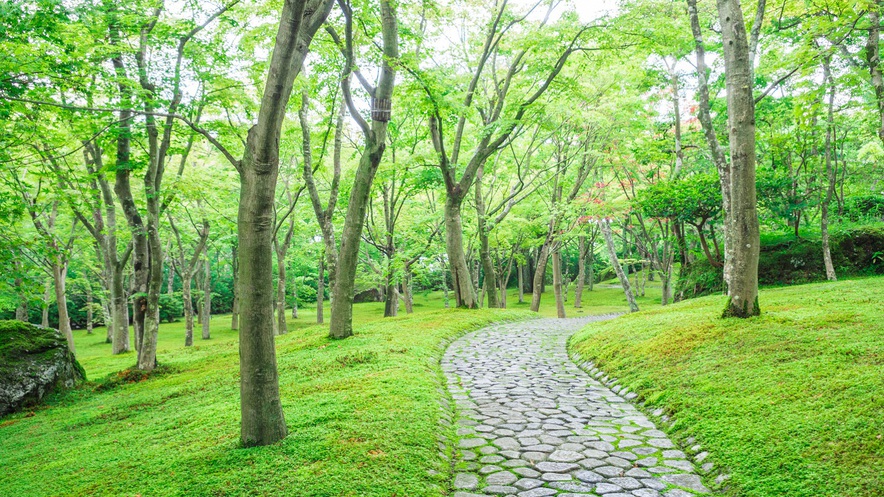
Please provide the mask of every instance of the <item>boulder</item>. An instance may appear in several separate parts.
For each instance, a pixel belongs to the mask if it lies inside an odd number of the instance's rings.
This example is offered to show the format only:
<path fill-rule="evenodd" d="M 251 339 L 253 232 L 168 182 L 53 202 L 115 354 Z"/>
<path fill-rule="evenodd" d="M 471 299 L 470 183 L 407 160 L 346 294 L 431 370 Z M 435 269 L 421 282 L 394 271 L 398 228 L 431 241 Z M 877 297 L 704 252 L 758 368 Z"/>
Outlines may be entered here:
<path fill-rule="evenodd" d="M 16 411 L 39 402 L 49 393 L 58 389 L 72 387 L 85 380 L 85 372 L 68 348 L 66 340 L 58 330 L 44 328 L 20 321 L 0 320 L 0 416 Z"/>
<path fill-rule="evenodd" d="M 384 296 L 377 288 L 374 288 L 355 294 L 354 299 L 354 303 L 382 302 L 384 301 Z"/>

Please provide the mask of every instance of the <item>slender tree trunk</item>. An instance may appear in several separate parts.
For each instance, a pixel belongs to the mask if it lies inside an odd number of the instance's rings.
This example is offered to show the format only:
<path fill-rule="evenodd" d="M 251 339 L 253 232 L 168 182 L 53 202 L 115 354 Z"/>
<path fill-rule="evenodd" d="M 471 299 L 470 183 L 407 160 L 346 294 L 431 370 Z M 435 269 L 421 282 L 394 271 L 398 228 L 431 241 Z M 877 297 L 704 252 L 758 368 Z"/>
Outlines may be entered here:
<path fill-rule="evenodd" d="M 373 111 L 370 125 L 359 118 L 364 137 L 364 149 L 355 176 L 342 229 L 341 244 L 338 254 L 338 269 L 336 273 L 334 285 L 329 336 L 333 338 L 346 338 L 353 335 L 352 311 L 359 246 L 364 225 L 365 215 L 373 181 L 386 147 L 389 116 Z M 373 100 L 376 104 L 382 103 L 391 104 L 395 78 L 394 62 L 398 57 L 398 25 L 395 13 L 388 0 L 380 0 L 380 8 L 384 56 L 380 73 L 379 81 Z M 342 87 L 349 106 L 353 107 L 349 90 L 349 74 L 342 81 Z M 348 56 L 349 69 L 352 69 L 353 60 L 351 52 Z"/>
<path fill-rule="evenodd" d="M 167 295 L 172 295 L 174 292 L 174 271 L 173 267 L 174 265 L 174 261 L 171 255 L 168 259 L 169 262 L 168 267 L 167 284 L 166 291 Z M 169 251 L 171 254 L 171 249 Z"/>
<path fill-rule="evenodd" d="M 866 47 L 866 56 L 871 77 L 870 81 L 875 93 L 879 116 L 878 131 L 878 135 L 881 141 L 884 142 L 884 78 L 880 65 L 880 16 L 883 2 L 880 0 L 876 0 L 870 3 L 869 8 L 869 32 Z"/>
<path fill-rule="evenodd" d="M 277 334 L 287 334 L 288 331 L 287 326 L 285 309 L 286 301 L 286 274 L 285 251 L 282 247 L 277 247 L 277 279 L 276 312 L 277 322 L 276 326 Z"/>
<path fill-rule="evenodd" d="M 713 123 L 711 115 L 710 94 L 708 86 L 708 68 L 705 61 L 705 48 L 697 6 L 697 0 L 687 0 L 689 15 L 695 46 L 698 81 L 698 115 L 713 162 L 718 170 L 722 195 L 723 209 L 725 216 L 725 225 L 729 226 L 729 220 L 736 207 L 733 205 L 731 183 L 732 167 L 729 167 L 724 151 L 719 142 Z M 730 285 L 730 277 L 734 271 L 732 250 L 736 241 L 731 239 L 733 231 L 727 227 L 725 231 L 725 246 L 724 279 L 726 283 Z M 745 37 L 745 27 L 741 12 L 739 18 L 746 49 L 745 54 L 748 62 L 748 43 Z M 751 79 L 745 91 L 749 94 L 750 101 L 755 102 L 752 98 L 752 88 Z M 749 65 L 747 74 L 751 74 L 751 60 Z M 719 1 L 719 13 L 723 2 Z M 682 262 L 688 264 L 686 256 Z M 728 3 L 734 0 L 723 0 Z"/>
<path fill-rule="evenodd" d="M 182 275 L 182 294 L 184 307 L 185 327 L 185 346 L 193 346 L 194 312 L 192 298 L 192 280 L 189 271 Z"/>
<path fill-rule="evenodd" d="M 487 296 L 488 301 L 487 308 L 499 308 L 500 304 L 497 298 L 496 289 L 497 276 L 491 256 L 489 240 L 489 229 L 487 225 L 484 198 L 482 187 L 484 166 L 480 166 L 477 172 L 475 180 L 475 201 L 477 214 L 478 228 L 478 234 L 480 243 L 479 252 L 479 256 L 484 276 L 484 292 Z"/>
<path fill-rule="evenodd" d="M 233 244 L 231 248 L 232 255 L 233 285 L 233 297 L 231 321 L 231 330 L 235 331 L 239 331 L 240 294 L 239 285 L 238 257 L 237 253 L 238 249 L 238 244 Z"/>
<path fill-rule="evenodd" d="M 729 300 L 723 315 L 743 318 L 758 315 L 758 267 L 760 239 L 756 192 L 755 109 L 752 77 L 752 63 L 749 59 L 749 49 L 742 12 L 739 0 L 717 0 L 724 50 L 728 111 L 730 154 L 730 219 L 726 227 L 726 252 L 733 256 L 726 268 L 732 269 L 728 282 Z"/>
<path fill-rule="evenodd" d="M 210 339 L 211 304 L 212 298 L 211 269 L 211 262 L 208 256 L 208 249 L 206 249 L 206 259 L 204 263 L 203 298 L 203 311 L 202 334 L 202 339 L 206 340 Z"/>
<path fill-rule="evenodd" d="M 541 302 L 542 295 L 544 288 L 544 280 L 549 256 L 549 252 L 551 241 L 547 239 L 547 240 L 543 245 L 537 258 L 535 272 L 533 277 L 532 298 L 530 309 L 534 312 L 538 312 Z"/>
<path fill-rule="evenodd" d="M 582 296 L 585 284 L 586 270 L 587 245 L 585 235 L 578 236 L 578 265 L 577 280 L 575 288 L 574 308 L 582 308 Z"/>
<path fill-rule="evenodd" d="M 86 330 L 88 335 L 93 334 L 93 294 L 92 290 L 91 283 L 87 282 L 86 287 L 86 309 L 87 317 Z"/>
<path fill-rule="evenodd" d="M 385 306 L 384 317 L 394 317 L 398 315 L 398 307 L 399 293 L 397 287 L 397 283 L 394 281 L 392 268 L 388 266 L 385 278 Z M 390 265 L 393 261 L 389 261 Z"/>
<path fill-rule="evenodd" d="M 49 310 L 50 302 L 52 294 L 52 282 L 48 279 L 44 281 L 44 295 L 42 303 L 42 307 L 41 326 L 45 328 L 49 328 Z"/>
<path fill-rule="evenodd" d="M 14 285 L 18 299 L 15 314 L 15 319 L 24 322 L 29 322 L 29 317 L 28 300 L 27 295 L 24 289 L 23 278 L 17 275 L 14 279 Z M 21 264 L 17 261 L 13 260 L 13 266 L 16 272 L 21 271 Z"/>
<path fill-rule="evenodd" d="M 824 60 L 824 79 L 829 86 L 829 99 L 825 145 L 826 187 L 825 195 L 821 204 L 821 232 L 823 256 L 828 281 L 838 281 L 833 264 L 830 246 L 829 225 L 829 207 L 835 192 L 836 174 L 833 165 L 833 156 L 838 150 L 833 144 L 834 120 L 834 106 L 836 94 L 836 90 L 830 67 L 831 59 L 827 56 Z"/>
<path fill-rule="evenodd" d="M 612 232 L 610 225 L 610 221 L 606 220 L 602 220 L 600 224 L 602 233 L 604 237 L 608 251 L 609 258 L 621 284 L 629 306 L 630 312 L 638 312 L 639 308 L 635 300 L 628 278 L 619 262 L 617 255 Z"/>
<path fill-rule="evenodd" d="M 324 285 L 325 281 L 325 255 L 321 254 L 319 258 L 319 265 L 317 281 L 317 290 L 316 313 L 317 324 L 324 324 L 324 308 L 323 310 L 325 289 Z"/>
<path fill-rule="evenodd" d="M 526 268 L 524 264 L 519 263 L 518 268 L 518 303 L 523 304 L 524 302 L 524 287 L 525 289 L 524 280 L 525 272 Z"/>
<path fill-rule="evenodd" d="M 587 290 L 591 292 L 594 290 L 594 245 L 595 237 L 590 242 L 590 247 L 588 255 L 589 259 L 587 269 L 587 282 L 588 286 Z"/>
<path fill-rule="evenodd" d="M 561 257 L 561 244 L 559 243 L 552 253 L 553 271 L 553 282 L 557 313 L 557 318 L 566 318 L 564 297 L 563 290 L 562 264 Z"/>
<path fill-rule="evenodd" d="M 128 312 L 128 305 L 124 283 L 122 261 L 118 261 L 117 264 L 112 265 L 107 269 L 112 273 L 109 275 L 110 283 L 111 315 L 111 323 L 108 323 L 108 331 L 110 335 L 112 346 L 112 352 L 114 355 L 130 351 Z M 113 250 L 117 250 L 114 246 Z"/>
<path fill-rule="evenodd" d="M 58 310 L 58 329 L 64 335 L 67 340 L 70 351 L 75 354 L 76 352 L 69 316 L 67 308 L 66 291 L 67 263 L 60 261 L 52 265 L 52 269 L 56 299 Z"/>
<path fill-rule="evenodd" d="M 403 292 L 406 314 L 411 314 L 414 312 L 413 307 L 412 276 L 411 275 L 410 268 L 406 267 L 405 270 L 404 280 L 402 283 Z"/>

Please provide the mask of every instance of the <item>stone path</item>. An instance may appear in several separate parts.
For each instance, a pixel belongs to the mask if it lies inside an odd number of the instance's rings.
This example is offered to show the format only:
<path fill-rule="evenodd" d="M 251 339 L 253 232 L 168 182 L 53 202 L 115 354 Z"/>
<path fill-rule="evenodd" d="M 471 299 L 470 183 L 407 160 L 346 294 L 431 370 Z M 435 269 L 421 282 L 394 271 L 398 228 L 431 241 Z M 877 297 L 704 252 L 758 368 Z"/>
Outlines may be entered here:
<path fill-rule="evenodd" d="M 551 319 L 495 325 L 462 337 L 449 347 L 442 362 L 449 388 L 459 410 L 456 470 L 454 484 L 456 497 L 466 497 L 509 494 L 525 497 L 596 495 L 607 497 L 686 497 L 699 493 L 708 493 L 685 455 L 635 407 L 576 366 L 566 354 L 567 338 L 587 323 L 605 316 L 563 320 Z"/>

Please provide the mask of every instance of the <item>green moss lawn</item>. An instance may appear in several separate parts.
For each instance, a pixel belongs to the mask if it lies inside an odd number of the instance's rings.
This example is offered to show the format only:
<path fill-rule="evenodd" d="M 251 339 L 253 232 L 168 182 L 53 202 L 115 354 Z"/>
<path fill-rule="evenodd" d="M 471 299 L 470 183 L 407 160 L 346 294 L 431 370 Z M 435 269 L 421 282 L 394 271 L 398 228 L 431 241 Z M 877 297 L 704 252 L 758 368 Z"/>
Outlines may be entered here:
<path fill-rule="evenodd" d="M 763 316 L 747 320 L 719 319 L 725 298 L 707 297 L 626 316 L 604 323 L 593 324 L 571 339 L 571 347 L 642 396 L 651 410 L 662 407 L 675 418 L 675 438 L 693 437 L 713 455 L 711 460 L 732 476 L 727 485 L 729 495 L 752 497 L 770 496 L 807 497 L 830 496 L 871 497 L 884 495 L 884 301 L 881 297 L 884 278 L 865 279 L 762 290 L 760 300 Z"/>

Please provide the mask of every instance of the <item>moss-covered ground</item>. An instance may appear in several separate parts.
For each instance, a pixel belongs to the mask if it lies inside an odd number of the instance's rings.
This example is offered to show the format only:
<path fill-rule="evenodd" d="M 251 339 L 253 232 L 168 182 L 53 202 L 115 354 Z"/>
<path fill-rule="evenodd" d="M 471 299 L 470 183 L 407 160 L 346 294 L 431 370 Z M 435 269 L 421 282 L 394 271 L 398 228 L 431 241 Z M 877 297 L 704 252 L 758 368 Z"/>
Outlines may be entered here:
<path fill-rule="evenodd" d="M 744 320 L 719 318 L 726 298 L 718 296 L 702 298 L 626 316 L 604 323 L 593 324 L 571 339 L 571 348 L 638 393 L 650 410 L 664 408 L 675 420 L 674 435 L 683 440 L 693 437 L 712 455 L 710 460 L 732 476 L 726 485 L 730 495 L 752 497 L 770 496 L 809 497 L 825 496 L 876 497 L 884 496 L 884 299 L 880 298 L 884 278 L 865 279 L 762 290 L 760 297 L 762 316 Z"/>
<path fill-rule="evenodd" d="M 244 449 L 239 444 L 239 400 L 237 334 L 230 330 L 230 316 L 212 317 L 212 340 L 200 341 L 198 329 L 194 347 L 184 348 L 183 323 L 162 324 L 158 348 L 159 371 L 150 377 L 121 372 L 135 364 L 135 353 L 112 356 L 101 327 L 92 336 L 75 330 L 78 354 L 91 382 L 76 390 L 53 396 L 41 408 L 0 419 L 0 496 L 240 496 L 249 495 L 338 496 L 443 496 L 451 469 L 439 455 L 439 358 L 447 340 L 495 321 L 531 318 L 527 304 L 519 304 L 516 292 L 510 292 L 510 310 L 445 310 L 441 293 L 417 295 L 414 315 L 383 319 L 383 304 L 355 305 L 356 336 L 339 342 L 326 339 L 327 327 L 314 325 L 315 309 L 300 309 L 300 319 L 289 321 L 289 334 L 276 338 L 282 400 L 290 435 L 283 442 L 267 447 Z M 582 310 L 567 307 L 570 314 L 598 314 L 627 309 L 621 290 L 608 286 L 586 293 Z M 541 315 L 555 315 L 552 293 L 545 295 Z M 647 305 L 652 305 L 654 286 L 648 287 Z"/>

